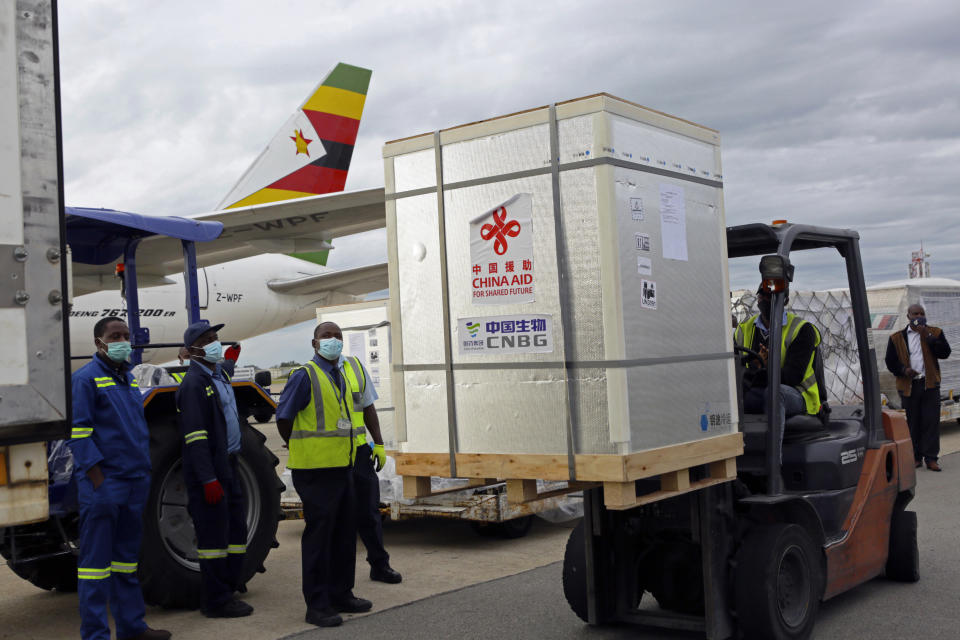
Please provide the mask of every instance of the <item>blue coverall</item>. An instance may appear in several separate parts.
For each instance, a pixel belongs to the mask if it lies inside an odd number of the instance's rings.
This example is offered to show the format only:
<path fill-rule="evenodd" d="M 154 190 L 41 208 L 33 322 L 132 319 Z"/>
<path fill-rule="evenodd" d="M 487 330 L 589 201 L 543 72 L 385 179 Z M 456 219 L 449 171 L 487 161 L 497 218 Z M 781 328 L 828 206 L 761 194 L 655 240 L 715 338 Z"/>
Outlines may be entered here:
<path fill-rule="evenodd" d="M 208 611 L 219 609 L 229 602 L 241 585 L 247 538 L 245 499 L 239 476 L 238 457 L 242 444 L 235 397 L 228 380 L 222 376 L 219 366 L 210 365 L 213 370 L 193 360 L 182 380 L 176 396 L 181 433 L 184 438 L 183 459 L 183 475 L 188 497 L 188 506 L 196 532 L 203 590 L 202 609 Z M 204 497 L 204 484 L 217 479 L 224 492 L 224 497 L 216 504 L 208 504 Z"/>
<path fill-rule="evenodd" d="M 109 601 L 120 639 L 135 637 L 146 629 L 144 603 L 136 573 L 142 530 L 142 516 L 149 493 L 151 468 L 148 430 L 143 410 L 141 394 L 129 372 L 124 368 L 119 370 L 99 354 L 72 375 L 73 427 L 69 443 L 74 459 L 74 478 L 77 482 L 80 513 L 80 546 L 78 562 L 78 590 L 81 619 L 81 635 L 84 640 L 110 640 L 107 611 Z M 97 464 L 105 477 L 103 483 L 96 490 L 86 473 Z"/>

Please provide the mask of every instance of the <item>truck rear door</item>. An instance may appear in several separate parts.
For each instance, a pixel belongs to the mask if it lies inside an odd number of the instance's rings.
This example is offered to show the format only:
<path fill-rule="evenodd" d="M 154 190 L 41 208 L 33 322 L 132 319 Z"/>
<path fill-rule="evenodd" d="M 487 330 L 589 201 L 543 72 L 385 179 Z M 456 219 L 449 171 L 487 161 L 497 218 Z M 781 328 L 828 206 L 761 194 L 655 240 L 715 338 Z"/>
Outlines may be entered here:
<path fill-rule="evenodd" d="M 56 24 L 55 9 L 51 1 L 0 2 L 0 526 L 47 519 L 47 461 L 45 440 L 67 437 L 70 418 L 68 318 L 62 195 Z"/>

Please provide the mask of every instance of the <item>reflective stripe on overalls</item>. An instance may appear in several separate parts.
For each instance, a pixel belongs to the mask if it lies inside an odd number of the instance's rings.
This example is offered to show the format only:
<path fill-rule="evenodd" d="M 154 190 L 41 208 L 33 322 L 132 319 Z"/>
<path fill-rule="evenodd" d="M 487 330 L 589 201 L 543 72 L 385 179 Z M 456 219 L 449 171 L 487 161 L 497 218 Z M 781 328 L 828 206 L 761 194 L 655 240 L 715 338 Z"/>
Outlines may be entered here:
<path fill-rule="evenodd" d="M 803 396 L 807 413 L 811 415 L 817 415 L 821 409 L 819 389 L 814 368 L 815 351 L 810 357 L 801 383 L 795 387 Z M 792 313 L 787 312 L 787 320 L 781 332 L 781 367 L 783 364 L 787 350 L 796 338 L 802 327 L 808 323 Z M 738 346 L 752 348 L 755 329 L 755 321 L 758 315 L 754 315 L 739 325 L 735 333 L 735 342 Z M 819 345 L 821 341 L 820 333 L 815 326 L 811 324 L 815 335 L 815 347 Z"/>
<path fill-rule="evenodd" d="M 309 376 L 311 387 L 311 396 L 309 404 L 295 416 L 289 443 L 289 456 L 287 467 L 293 469 L 306 469 L 348 467 L 355 461 L 357 436 L 364 433 L 363 410 L 359 406 L 362 401 L 359 382 L 354 374 L 353 367 L 345 366 L 343 377 L 348 391 L 343 397 L 330 376 L 311 360 L 303 367 Z"/>

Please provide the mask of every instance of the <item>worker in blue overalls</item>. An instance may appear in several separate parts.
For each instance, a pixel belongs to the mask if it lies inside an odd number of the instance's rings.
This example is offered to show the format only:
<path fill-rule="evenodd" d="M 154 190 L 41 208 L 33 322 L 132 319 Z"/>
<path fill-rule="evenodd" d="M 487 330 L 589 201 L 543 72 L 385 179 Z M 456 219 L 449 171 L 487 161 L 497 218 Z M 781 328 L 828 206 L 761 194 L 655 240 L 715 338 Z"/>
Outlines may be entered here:
<path fill-rule="evenodd" d="M 183 441 L 183 475 L 188 497 L 188 508 L 195 526 L 203 592 L 201 611 L 208 618 L 232 618 L 250 615 L 254 608 L 234 596 L 241 587 L 242 570 L 246 549 L 247 533 L 244 498 L 238 474 L 238 458 L 241 448 L 241 431 L 236 401 L 229 379 L 221 370 L 222 348 L 217 332 L 224 324 L 212 325 L 203 321 L 191 324 L 184 333 L 184 345 L 192 362 L 180 384 L 176 398 Z"/>
<path fill-rule="evenodd" d="M 109 601 L 119 639 L 164 640 L 172 637 L 168 631 L 150 629 L 144 621 L 145 607 L 136 573 L 142 532 L 142 515 L 149 494 L 151 469 L 148 432 L 140 393 L 125 361 L 131 353 L 128 326 L 121 318 L 112 316 L 99 319 L 94 328 L 96 352 L 91 361 L 72 374 L 72 432 L 69 444 L 74 460 L 74 478 L 78 485 L 80 513 L 80 545 L 78 561 L 78 590 L 81 619 L 81 635 L 84 640 L 110 640 L 107 607 Z"/>

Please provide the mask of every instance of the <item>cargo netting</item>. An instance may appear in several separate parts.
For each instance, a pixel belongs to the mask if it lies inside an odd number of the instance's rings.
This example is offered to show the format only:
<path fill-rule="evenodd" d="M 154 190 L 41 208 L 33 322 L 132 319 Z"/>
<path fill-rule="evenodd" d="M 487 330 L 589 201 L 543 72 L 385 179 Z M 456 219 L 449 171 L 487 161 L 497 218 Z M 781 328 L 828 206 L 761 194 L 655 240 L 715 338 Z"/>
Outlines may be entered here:
<path fill-rule="evenodd" d="M 849 294 L 845 291 L 792 291 L 786 309 L 816 326 L 821 334 L 821 350 L 824 366 L 824 375 L 828 398 L 830 404 L 857 404 L 863 402 L 860 364 L 858 356 Z M 731 308 L 738 323 L 758 313 L 755 292 L 742 290 L 732 293 Z"/>

